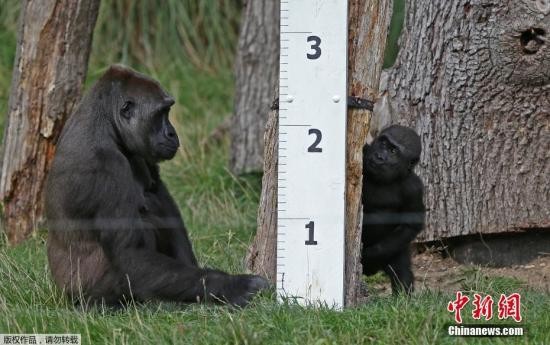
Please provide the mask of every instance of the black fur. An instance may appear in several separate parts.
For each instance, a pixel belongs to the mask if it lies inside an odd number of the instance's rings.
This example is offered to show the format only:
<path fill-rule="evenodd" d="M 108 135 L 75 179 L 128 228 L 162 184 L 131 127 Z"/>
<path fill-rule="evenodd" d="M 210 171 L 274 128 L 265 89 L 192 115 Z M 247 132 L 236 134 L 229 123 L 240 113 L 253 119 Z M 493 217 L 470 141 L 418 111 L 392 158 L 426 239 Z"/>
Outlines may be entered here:
<path fill-rule="evenodd" d="M 410 128 L 394 125 L 382 131 L 371 145 L 365 145 L 363 149 L 363 174 L 364 180 L 362 193 L 363 209 L 363 223 L 362 234 L 363 240 L 362 261 L 364 274 L 370 275 L 382 270 L 390 276 L 393 294 L 403 291 L 409 293 L 413 291 L 414 278 L 411 267 L 410 243 L 424 227 L 425 207 L 423 201 L 423 183 L 413 170 L 419 159 L 421 151 L 421 144 L 419 136 Z"/>
<path fill-rule="evenodd" d="M 131 299 L 141 301 L 159 299 L 187 302 L 204 301 L 218 301 L 244 307 L 256 292 L 269 286 L 263 277 L 248 275 L 232 275 L 219 271 L 199 267 L 177 206 L 159 176 L 158 162 L 173 158 L 179 146 L 178 136 L 167 118 L 174 101 L 156 81 L 123 66 L 112 66 L 85 96 L 68 121 L 61 135 L 47 184 L 45 206 L 50 230 L 48 238 L 48 259 L 55 283 L 73 298 L 94 303 L 118 304 Z"/>

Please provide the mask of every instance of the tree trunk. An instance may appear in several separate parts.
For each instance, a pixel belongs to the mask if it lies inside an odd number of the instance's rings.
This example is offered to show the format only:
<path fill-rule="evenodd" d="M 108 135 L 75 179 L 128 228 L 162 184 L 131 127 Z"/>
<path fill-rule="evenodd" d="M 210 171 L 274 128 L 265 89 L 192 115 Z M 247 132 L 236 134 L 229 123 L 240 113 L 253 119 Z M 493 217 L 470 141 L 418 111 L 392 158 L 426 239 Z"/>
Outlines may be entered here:
<path fill-rule="evenodd" d="M 366 1 L 352 0 L 349 4 L 349 79 L 348 91 L 352 96 L 373 99 L 377 94 L 388 27 L 391 15 L 391 1 Z M 361 245 L 361 218 L 362 150 L 369 129 L 370 111 L 354 109 L 348 112 L 347 123 L 346 184 L 346 236 L 345 299 L 346 306 L 355 306 L 360 298 L 359 289 L 362 270 L 360 259 Z M 266 144 L 264 170 L 261 201 L 259 213 L 257 234 L 247 256 L 247 265 L 253 272 L 265 275 L 274 283 L 276 268 L 276 223 L 277 205 L 276 201 L 277 185 L 277 141 L 278 137 L 276 113 L 272 111 L 265 137 Z"/>
<path fill-rule="evenodd" d="M 236 77 L 234 113 L 231 129 L 231 149 L 230 168 L 236 174 L 262 171 L 264 145 L 263 138 L 269 107 L 274 98 L 274 91 L 278 81 L 279 65 L 279 11 L 280 5 L 279 0 L 249 0 L 246 5 L 239 40 L 235 69 Z"/>
<path fill-rule="evenodd" d="M 249 249 L 245 260 L 247 268 L 251 271 L 266 277 L 269 280 L 275 283 L 276 279 L 276 264 L 277 224 L 277 193 L 278 189 L 277 178 L 278 154 L 278 110 L 272 110 L 269 114 L 264 137 L 265 145 L 264 158 L 264 173 L 262 179 L 262 188 L 260 202 L 258 212 L 258 218 L 257 233 Z"/>
<path fill-rule="evenodd" d="M 426 229 L 417 240 L 427 241 L 467 234 L 504 232 L 550 227 L 549 191 L 550 153 L 550 1 L 508 0 L 451 0 L 435 2 L 410 1 L 399 56 L 395 66 L 388 72 L 387 93 L 393 111 L 391 121 L 414 126 L 422 137 L 423 151 L 418 170 L 426 186 L 427 222 Z"/>
<path fill-rule="evenodd" d="M 367 99 L 374 100 L 377 95 L 388 30 L 391 17 L 392 1 L 379 0 L 375 1 L 368 1 L 354 0 L 349 2 L 349 70 L 348 75 L 350 95 Z M 361 202 L 362 180 L 362 149 L 365 144 L 370 125 L 371 111 L 355 109 L 348 111 L 346 143 L 347 147 L 346 160 L 346 196 L 345 241 L 346 245 L 345 292 L 345 302 L 347 306 L 353 306 L 359 302 L 362 271 L 361 258 L 361 221 L 362 213 Z"/>
<path fill-rule="evenodd" d="M 42 220 L 42 193 L 45 177 L 53 157 L 57 138 L 66 119 L 79 97 L 86 74 L 93 30 L 99 9 L 100 0 L 48 0 L 27 0 L 22 3 L 18 44 L 9 100 L 9 110 L 4 139 L 0 185 L 0 194 L 3 204 L 4 227 L 10 243 L 18 243 L 28 236 Z"/>

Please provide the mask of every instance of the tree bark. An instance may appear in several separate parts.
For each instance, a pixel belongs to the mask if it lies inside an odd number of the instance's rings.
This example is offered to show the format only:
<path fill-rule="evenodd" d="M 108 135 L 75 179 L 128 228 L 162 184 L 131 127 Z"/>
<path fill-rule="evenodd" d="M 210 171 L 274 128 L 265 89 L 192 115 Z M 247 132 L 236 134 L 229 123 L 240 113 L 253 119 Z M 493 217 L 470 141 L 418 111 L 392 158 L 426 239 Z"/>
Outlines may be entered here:
<path fill-rule="evenodd" d="M 387 33 L 391 15 L 391 1 L 366 1 L 352 0 L 349 4 L 349 73 L 348 92 L 353 96 L 372 99 L 377 95 Z M 370 111 L 354 109 L 348 112 L 347 123 L 346 184 L 346 233 L 345 306 L 355 306 L 359 301 L 360 280 L 362 273 L 361 260 L 361 197 L 362 175 L 362 148 L 365 142 L 369 127 Z M 276 258 L 277 170 L 277 141 L 278 137 L 276 113 L 272 111 L 265 137 L 266 143 L 263 184 L 256 237 L 249 250 L 247 257 L 247 266 L 252 272 L 265 275 L 274 283 L 276 268 Z"/>
<path fill-rule="evenodd" d="M 245 260 L 247 268 L 251 271 L 266 277 L 266 278 L 275 284 L 276 278 L 277 218 L 277 192 L 278 188 L 277 179 L 278 153 L 278 110 L 273 110 L 269 112 L 268 119 L 264 136 L 265 145 L 264 158 L 264 173 L 262 179 L 262 188 L 260 202 L 258 212 L 258 218 L 257 233 L 249 249 Z"/>
<path fill-rule="evenodd" d="M 388 71 L 387 97 L 392 109 L 390 122 L 397 122 L 415 127 L 422 139 L 423 151 L 418 170 L 426 186 L 427 221 L 426 230 L 419 235 L 418 241 L 430 241 L 455 236 L 482 233 L 494 233 L 550 227 L 549 191 L 550 158 L 550 1 L 507 0 L 450 0 L 436 2 L 410 1 L 399 56 L 394 68 Z"/>
<path fill-rule="evenodd" d="M 9 100 L 9 111 L 4 137 L 0 186 L 0 194 L 3 204 L 3 225 L 10 243 L 18 243 L 28 236 L 42 220 L 42 193 L 45 176 L 52 161 L 58 136 L 65 121 L 79 97 L 86 74 L 93 30 L 99 9 L 100 0 L 48 0 L 27 0 L 22 3 L 18 44 Z"/>
<path fill-rule="evenodd" d="M 246 3 L 239 40 L 235 71 L 236 76 L 234 114 L 231 129 L 231 150 L 230 167 L 233 173 L 238 174 L 261 171 L 263 162 L 263 155 L 264 145 L 263 138 L 269 107 L 274 98 L 274 91 L 278 81 L 279 65 L 279 22 L 280 2 L 276 0 L 253 0 Z"/>
<path fill-rule="evenodd" d="M 350 95 L 372 100 L 377 96 L 384 55 L 384 51 L 391 15 L 392 1 L 363 1 L 358 0 L 349 2 L 349 91 Z M 362 213 L 361 202 L 362 180 L 362 149 L 365 144 L 368 134 L 371 115 L 371 111 L 360 109 L 348 110 L 347 122 L 346 193 L 346 214 L 345 237 L 346 247 L 345 290 L 345 302 L 347 306 L 357 305 L 360 297 L 360 285 L 362 273 L 361 256 L 361 221 Z"/>

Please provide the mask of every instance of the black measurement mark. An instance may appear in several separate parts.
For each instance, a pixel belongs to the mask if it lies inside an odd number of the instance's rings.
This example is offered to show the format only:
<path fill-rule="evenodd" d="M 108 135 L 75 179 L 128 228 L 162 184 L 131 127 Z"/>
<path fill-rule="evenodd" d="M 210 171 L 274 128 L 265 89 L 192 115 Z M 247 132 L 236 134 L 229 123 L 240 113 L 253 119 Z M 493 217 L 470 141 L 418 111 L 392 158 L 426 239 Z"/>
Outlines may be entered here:
<path fill-rule="evenodd" d="M 313 42 L 315 43 L 311 45 L 311 49 L 312 49 L 316 52 L 312 54 L 308 53 L 307 54 L 307 58 L 312 60 L 317 59 L 321 56 L 321 50 L 320 46 L 321 42 L 321 38 L 317 36 L 308 36 L 307 38 L 307 42 Z"/>
<path fill-rule="evenodd" d="M 278 272 L 276 273 L 281 274 L 281 279 L 276 281 L 280 283 L 280 288 L 277 289 L 282 290 L 284 290 L 285 274 L 284 272 Z"/>
<path fill-rule="evenodd" d="M 309 223 L 305 225 L 305 228 L 309 229 L 309 237 L 307 241 L 305 241 L 305 245 L 317 245 L 317 241 L 314 240 L 314 223 L 315 222 L 311 221 Z"/>
<path fill-rule="evenodd" d="M 318 147 L 318 146 L 321 141 L 322 137 L 322 133 L 319 129 L 311 128 L 313 129 L 309 129 L 308 134 L 310 135 L 315 134 L 316 136 L 316 138 L 313 144 L 308 147 L 308 152 L 322 152 L 322 148 Z"/>

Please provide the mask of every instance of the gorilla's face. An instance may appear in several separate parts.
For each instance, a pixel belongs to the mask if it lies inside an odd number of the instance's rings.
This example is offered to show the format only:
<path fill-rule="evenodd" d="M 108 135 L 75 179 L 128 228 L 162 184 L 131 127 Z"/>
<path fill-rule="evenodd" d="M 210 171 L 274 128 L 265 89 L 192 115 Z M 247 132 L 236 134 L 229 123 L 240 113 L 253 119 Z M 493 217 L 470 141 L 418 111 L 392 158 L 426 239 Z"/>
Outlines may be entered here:
<path fill-rule="evenodd" d="M 174 101 L 158 84 L 148 80 L 138 80 L 140 84 L 133 79 L 130 90 L 125 90 L 122 84 L 122 101 L 117 107 L 118 111 L 115 115 L 118 129 L 125 147 L 131 153 L 142 157 L 148 161 L 154 163 L 173 158 L 179 147 L 179 140 L 175 130 L 169 120 L 169 111 Z M 134 87 L 139 84 L 139 88 Z"/>
<path fill-rule="evenodd" d="M 394 125 L 383 131 L 368 148 L 365 156 L 364 167 L 368 177 L 372 178 L 379 182 L 388 183 L 401 179 L 409 174 L 417 163 L 419 159 L 421 149 L 419 136 L 411 129 L 406 127 Z"/>
<path fill-rule="evenodd" d="M 171 104 L 158 112 L 151 115 L 150 120 L 151 125 L 148 131 L 148 142 L 152 159 L 157 162 L 159 161 L 172 159 L 178 150 L 180 143 L 176 132 L 169 120 L 169 114 L 170 106 L 174 103 L 171 100 Z"/>
<path fill-rule="evenodd" d="M 407 174 L 408 163 L 403 155 L 403 150 L 396 142 L 392 142 L 391 138 L 381 134 L 368 148 L 364 164 L 368 177 L 373 178 L 378 181 L 391 182 Z"/>

